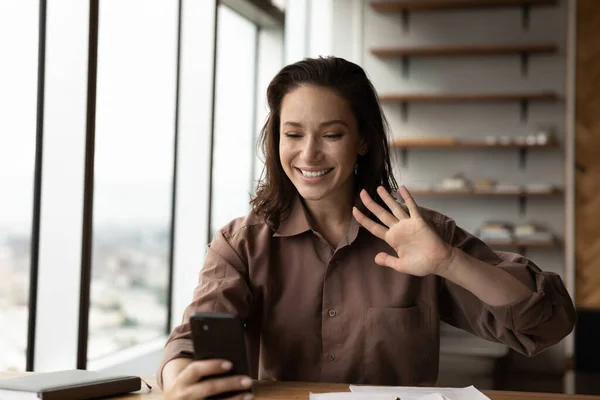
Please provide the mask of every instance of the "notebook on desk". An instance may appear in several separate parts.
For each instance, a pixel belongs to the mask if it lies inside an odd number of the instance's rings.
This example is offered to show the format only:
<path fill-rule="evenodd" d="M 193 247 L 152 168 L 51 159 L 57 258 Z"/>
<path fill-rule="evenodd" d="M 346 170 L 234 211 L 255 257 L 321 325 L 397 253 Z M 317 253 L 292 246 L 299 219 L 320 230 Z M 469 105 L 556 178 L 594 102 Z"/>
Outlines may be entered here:
<path fill-rule="evenodd" d="M 85 370 L 67 370 L 47 373 L 33 373 L 28 375 L 0 380 L 0 400 L 26 399 L 57 400 L 83 400 L 100 398 L 133 392 L 141 389 L 141 378 L 135 376 L 117 375 Z"/>

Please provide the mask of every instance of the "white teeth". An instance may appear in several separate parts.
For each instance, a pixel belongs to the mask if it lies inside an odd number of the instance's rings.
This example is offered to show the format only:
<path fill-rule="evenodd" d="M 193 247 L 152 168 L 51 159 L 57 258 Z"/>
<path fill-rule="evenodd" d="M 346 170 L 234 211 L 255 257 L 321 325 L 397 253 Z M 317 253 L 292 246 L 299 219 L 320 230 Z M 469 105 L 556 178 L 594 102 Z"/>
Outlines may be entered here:
<path fill-rule="evenodd" d="M 329 172 L 332 169 L 323 169 L 325 170 L 310 172 L 311 171 L 299 170 L 302 172 L 303 176 L 313 178 L 321 176 Z"/>

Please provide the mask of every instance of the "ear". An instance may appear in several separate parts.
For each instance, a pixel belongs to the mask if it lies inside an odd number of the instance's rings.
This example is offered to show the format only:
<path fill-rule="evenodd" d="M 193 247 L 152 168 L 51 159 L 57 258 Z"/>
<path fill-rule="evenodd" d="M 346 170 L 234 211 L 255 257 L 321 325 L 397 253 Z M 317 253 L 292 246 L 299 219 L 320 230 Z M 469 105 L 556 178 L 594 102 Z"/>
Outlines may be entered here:
<path fill-rule="evenodd" d="M 359 151 L 358 153 L 360 156 L 364 156 L 367 152 L 368 150 L 368 146 L 364 138 L 361 138 L 360 140 Z"/>

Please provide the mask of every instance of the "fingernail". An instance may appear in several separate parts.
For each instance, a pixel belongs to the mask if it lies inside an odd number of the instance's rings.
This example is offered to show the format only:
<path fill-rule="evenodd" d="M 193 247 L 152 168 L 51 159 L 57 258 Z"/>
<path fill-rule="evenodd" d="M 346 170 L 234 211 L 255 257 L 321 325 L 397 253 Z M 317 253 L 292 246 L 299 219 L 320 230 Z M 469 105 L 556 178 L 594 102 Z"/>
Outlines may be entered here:
<path fill-rule="evenodd" d="M 224 370 L 230 370 L 232 367 L 232 363 L 228 361 L 226 361 L 221 364 L 221 368 Z"/>
<path fill-rule="evenodd" d="M 243 400 L 251 400 L 255 397 L 251 394 L 246 394 L 243 398 Z"/>
<path fill-rule="evenodd" d="M 251 379 L 247 377 L 242 379 L 241 384 L 243 386 L 248 387 L 252 385 L 252 381 Z"/>

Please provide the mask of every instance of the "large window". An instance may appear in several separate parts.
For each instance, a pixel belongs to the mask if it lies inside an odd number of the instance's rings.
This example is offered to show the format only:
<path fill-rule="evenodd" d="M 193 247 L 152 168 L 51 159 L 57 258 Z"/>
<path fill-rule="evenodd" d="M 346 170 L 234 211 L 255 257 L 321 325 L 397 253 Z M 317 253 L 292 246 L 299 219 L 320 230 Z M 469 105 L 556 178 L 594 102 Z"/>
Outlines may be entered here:
<path fill-rule="evenodd" d="M 231 219 L 245 215 L 249 209 L 249 200 L 254 186 L 255 100 L 256 80 L 257 26 L 225 6 L 219 5 L 218 13 L 215 112 L 211 212 L 211 236 Z"/>
<path fill-rule="evenodd" d="M 0 53 L 2 57 L 0 64 L 0 325 L 0 370 L 25 371 L 29 293 L 30 251 L 33 201 L 33 181 L 36 127 L 38 52 L 38 16 L 39 2 L 35 0 L 0 1 Z"/>
<path fill-rule="evenodd" d="M 178 2 L 174 0 L 102 0 L 100 4 L 99 25 L 95 169 L 93 247 L 88 359 L 93 360 L 120 350 L 164 335 L 167 328 L 167 316 L 169 271 L 168 262 L 170 235 L 175 119 Z"/>
<path fill-rule="evenodd" d="M 99 15 L 96 2 L 80 1 L 0 0 L 0 237 L 0 371 L 24 371 L 28 365 L 40 372 L 75 368 L 83 363 L 96 369 L 129 368 L 126 373 L 151 375 L 157 366 L 135 360 L 161 348 L 169 327 L 181 321 L 181 312 L 189 302 L 206 250 L 208 236 L 233 218 L 247 214 L 260 163 L 255 154 L 256 133 L 264 121 L 264 91 L 269 80 L 280 67 L 282 44 L 280 22 L 252 21 L 215 0 L 99 0 Z M 87 337 L 81 314 L 88 256 L 88 188 L 93 188 L 90 304 Z M 94 186 L 86 186 L 87 161 L 93 156 Z M 94 79 L 96 17 L 98 22 L 97 83 Z M 38 188 L 39 203 L 34 204 L 34 188 Z M 95 121 L 95 133 L 86 122 Z M 218 19 L 218 40 L 213 37 Z"/>

